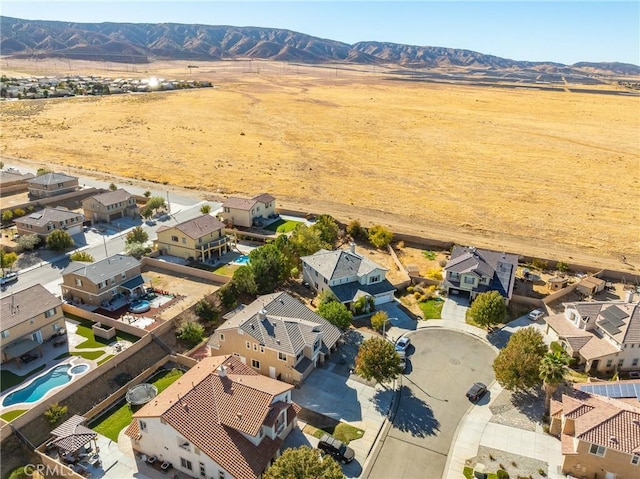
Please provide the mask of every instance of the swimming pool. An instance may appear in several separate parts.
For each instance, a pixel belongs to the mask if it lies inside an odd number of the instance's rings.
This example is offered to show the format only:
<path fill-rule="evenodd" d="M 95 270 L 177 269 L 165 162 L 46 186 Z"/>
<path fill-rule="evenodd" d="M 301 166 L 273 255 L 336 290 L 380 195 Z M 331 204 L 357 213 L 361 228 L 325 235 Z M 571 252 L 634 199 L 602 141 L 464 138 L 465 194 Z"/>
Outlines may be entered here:
<path fill-rule="evenodd" d="M 43 375 L 34 380 L 26 386 L 11 393 L 4 398 L 2 402 L 2 406 L 9 406 L 20 403 L 33 403 L 43 398 L 50 390 L 63 385 L 71 381 L 74 375 L 88 371 L 89 365 L 83 364 L 73 366 L 70 364 L 64 364 L 55 367 Z"/>
<path fill-rule="evenodd" d="M 248 255 L 242 255 L 238 257 L 232 262 L 235 264 L 245 265 L 249 263 L 249 259 Z"/>
<path fill-rule="evenodd" d="M 128 310 L 131 312 L 136 313 L 140 313 L 145 312 L 150 310 L 151 306 L 150 302 L 145 300 L 137 300 L 130 303 Z"/>

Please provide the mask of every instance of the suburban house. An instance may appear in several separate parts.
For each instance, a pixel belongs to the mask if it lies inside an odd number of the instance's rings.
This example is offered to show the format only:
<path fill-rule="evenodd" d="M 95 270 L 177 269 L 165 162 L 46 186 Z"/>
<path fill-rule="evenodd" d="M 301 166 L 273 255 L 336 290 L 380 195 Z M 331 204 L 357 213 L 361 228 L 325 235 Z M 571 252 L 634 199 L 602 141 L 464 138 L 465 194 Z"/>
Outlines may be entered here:
<path fill-rule="evenodd" d="M 560 437 L 563 458 L 562 471 L 568 477 L 577 477 L 591 479 L 631 478 L 640 476 L 640 404 L 637 399 L 640 395 L 640 381 L 618 381 L 614 382 L 578 384 L 573 386 L 581 391 L 574 397 L 564 394 L 561 401 L 551 400 L 551 420 L 549 432 Z M 599 389 L 605 394 L 595 394 Z M 625 390 L 632 391 L 632 397 Z"/>
<path fill-rule="evenodd" d="M 329 290 L 344 304 L 348 307 L 361 297 L 371 297 L 376 305 L 390 302 L 394 300 L 395 287 L 386 279 L 386 273 L 388 269 L 355 252 L 355 243 L 351 243 L 348 250 L 321 250 L 312 255 L 301 258 L 303 265 L 303 279 L 318 293 Z"/>
<path fill-rule="evenodd" d="M 79 189 L 78 177 L 69 176 L 63 173 L 55 173 L 51 172 L 38 176 L 27 181 L 28 185 L 28 191 L 30 199 L 46 198 L 72 192 Z"/>
<path fill-rule="evenodd" d="M 275 206 L 276 202 L 274 197 L 266 193 L 250 198 L 229 197 L 222 205 L 223 210 L 222 215 L 223 220 L 228 222 L 234 227 L 240 226 L 244 227 L 261 226 L 262 219 L 272 218 L 276 215 Z"/>
<path fill-rule="evenodd" d="M 213 355 L 226 354 L 233 354 L 244 364 L 249 365 L 258 372 L 272 378 L 295 384 L 302 382 L 318 364 L 322 364 L 335 347 L 341 333 L 338 328 L 311 310 L 298 300 L 284 292 L 260 296 L 249 305 L 242 305 L 224 316 L 225 322 L 215 330 L 208 344 Z"/>
<path fill-rule="evenodd" d="M 124 433 L 130 437 L 133 450 L 146 456 L 147 461 L 169 463 L 176 469 L 193 477 L 221 479 L 255 479 L 260 477 L 274 459 L 278 457 L 285 438 L 297 424 L 296 417 L 300 408 L 291 399 L 291 385 L 260 375 L 232 355 L 204 358 L 174 383 L 135 413 L 131 424 Z"/>
<path fill-rule="evenodd" d="M 109 222 L 119 218 L 128 217 L 134 218 L 138 216 L 139 210 L 137 206 L 135 197 L 123 189 L 119 189 L 111 191 L 88 197 L 81 202 L 85 217 L 93 223 L 98 222 Z"/>
<path fill-rule="evenodd" d="M 518 263 L 518 255 L 471 247 L 465 247 L 456 245 L 453 249 L 449 260 L 444 268 L 444 276 L 443 285 L 448 294 L 455 294 L 468 296 L 472 301 L 478 294 L 494 290 L 499 292 L 504 297 L 506 304 L 512 298 Z"/>
<path fill-rule="evenodd" d="M 62 272 L 63 281 L 61 287 L 64 300 L 71 303 L 87 304 L 97 307 L 105 307 L 118 298 L 122 296 L 133 298 L 144 293 L 144 280 L 141 274 L 141 263 L 133 257 L 122 254 L 117 254 L 93 263 L 71 262 Z"/>
<path fill-rule="evenodd" d="M 15 359 L 20 365 L 22 356 L 35 350 L 42 356 L 40 345 L 66 326 L 62 309 L 62 301 L 51 293 L 39 283 L 35 285 L 2 298 L 0 311 L 2 319 L 0 337 L 1 363 Z"/>
<path fill-rule="evenodd" d="M 60 207 L 54 208 L 45 208 L 14 220 L 18 234 L 22 235 L 27 234 L 37 234 L 43 239 L 55 230 L 66 230 L 71 236 L 82 233 L 84 217 L 82 214 Z"/>
<path fill-rule="evenodd" d="M 220 256 L 229 250 L 229 241 L 225 231 L 224 224 L 208 213 L 197 217 L 173 226 L 162 226 L 158 228 L 156 244 L 157 249 L 168 255 L 205 262 Z"/>
<path fill-rule="evenodd" d="M 569 355 L 578 359 L 580 364 L 584 364 L 585 371 L 601 371 L 640 370 L 640 302 L 633 303 L 631 295 L 628 302 L 621 301 L 609 302 L 586 302 L 564 303 L 564 313 L 546 317 L 547 333 L 558 340 Z"/>
<path fill-rule="evenodd" d="M 6 192 L 7 188 L 13 191 L 20 191 L 10 187 L 16 187 L 21 184 L 23 188 L 26 189 L 26 182 L 34 177 L 34 175 L 30 173 L 22 173 L 16 169 L 12 168 L 8 168 L 0 170 L 0 192 Z"/>

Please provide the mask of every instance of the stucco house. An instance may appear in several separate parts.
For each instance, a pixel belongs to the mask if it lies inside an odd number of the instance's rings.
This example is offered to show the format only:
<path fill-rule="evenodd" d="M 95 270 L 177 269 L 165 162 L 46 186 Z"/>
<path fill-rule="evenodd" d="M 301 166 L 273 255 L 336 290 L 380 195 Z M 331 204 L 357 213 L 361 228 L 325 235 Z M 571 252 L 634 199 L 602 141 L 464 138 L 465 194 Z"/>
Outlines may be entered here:
<path fill-rule="evenodd" d="M 376 305 L 390 302 L 394 300 L 395 287 L 385 278 L 388 269 L 357 253 L 355 243 L 351 243 L 349 249 L 332 251 L 323 249 L 312 255 L 306 256 L 301 258 L 303 265 L 303 279 L 318 293 L 329 290 L 344 304 L 348 307 L 362 296 L 368 296 L 373 298 Z"/>
<path fill-rule="evenodd" d="M 82 214 L 60 207 L 54 208 L 45 208 L 14 220 L 18 234 L 22 235 L 27 234 L 38 234 L 43 240 L 55 230 L 66 230 L 71 236 L 82 233 L 84 217 Z"/>
<path fill-rule="evenodd" d="M 52 172 L 37 176 L 27 181 L 28 185 L 28 191 L 30 199 L 46 198 L 72 192 L 79 189 L 79 184 L 78 177 L 70 176 L 63 173 L 56 173 Z"/>
<path fill-rule="evenodd" d="M 173 226 L 161 226 L 157 231 L 156 248 L 166 254 L 187 259 L 191 258 L 200 261 L 205 262 L 220 256 L 229 250 L 229 239 L 226 234 L 224 224 L 209 214 L 205 214 Z"/>
<path fill-rule="evenodd" d="M 174 383 L 135 413 L 131 424 L 124 432 L 130 437 L 133 450 L 161 463 L 170 463 L 175 469 L 193 477 L 221 479 L 255 479 L 260 477 L 274 459 L 279 456 L 284 440 L 295 426 L 297 413 L 300 409 L 291 399 L 291 385 L 260 375 L 235 357 L 230 355 L 204 358 Z"/>
<path fill-rule="evenodd" d="M 640 476 L 640 404 L 638 400 L 640 393 L 640 381 L 615 381 L 617 382 L 577 384 L 573 387 L 582 391 L 574 397 L 564 394 L 561 401 L 551 400 L 551 422 L 549 432 L 560 437 L 563 458 L 562 471 L 568 477 L 577 477 L 589 479 L 635 478 Z M 599 389 L 600 385 L 606 385 L 604 391 L 610 390 L 611 394 L 600 395 L 589 392 Z M 633 396 L 625 395 L 624 390 L 633 391 Z"/>
<path fill-rule="evenodd" d="M 117 254 L 93 263 L 71 262 L 62 272 L 63 281 L 61 287 L 64 300 L 71 303 L 87 304 L 97 307 L 105 307 L 121 296 L 132 298 L 144 294 L 144 285 L 145 281 L 141 274 L 141 263 L 134 257 L 122 254 Z"/>
<path fill-rule="evenodd" d="M 0 170 L 0 193 L 1 193 L 8 188 L 17 186 L 18 185 L 23 185 L 23 188 L 26 188 L 26 182 L 34 177 L 34 175 L 30 173 L 22 173 L 18 170 L 13 168 L 9 168 Z"/>
<path fill-rule="evenodd" d="M 467 295 L 472 301 L 478 294 L 494 290 L 499 292 L 508 304 L 512 296 L 518 263 L 518 255 L 478 248 L 455 245 L 453 249 L 449 260 L 444 268 L 443 286 L 449 294 Z"/>
<path fill-rule="evenodd" d="M 39 356 L 43 356 L 40 345 L 52 336 L 57 335 L 60 330 L 65 327 L 65 323 L 62 308 L 62 301 L 39 284 L 32 286 L 2 298 L 0 310 L 1 314 L 0 353 L 2 363 L 13 360 L 21 364 L 20 356 L 35 350 Z"/>
<path fill-rule="evenodd" d="M 617 301 L 612 302 L 586 302 L 564 303 L 565 310 L 563 314 L 552 315 L 545 318 L 547 333 L 559 341 L 570 356 L 577 358 L 587 371 L 591 370 L 603 372 L 626 370 L 640 370 L 640 303 Z"/>
<path fill-rule="evenodd" d="M 263 193 L 252 198 L 229 197 L 222 205 L 223 211 L 221 215 L 224 221 L 228 222 L 234 227 L 244 227 L 261 226 L 261 219 L 267 219 L 276 215 L 276 199 L 267 193 Z"/>
<path fill-rule="evenodd" d="M 338 328 L 311 310 L 298 300 L 283 291 L 259 297 L 249 305 L 242 305 L 224 316 L 225 322 L 217 328 L 208 343 L 212 355 L 227 354 L 235 354 L 241 362 L 250 366 L 261 374 L 290 383 L 301 383 L 317 365 L 324 363 L 325 359 L 335 348 L 341 333 Z"/>
<path fill-rule="evenodd" d="M 81 202 L 85 217 L 93 223 L 98 222 L 109 222 L 120 218 L 127 217 L 136 218 L 139 214 L 139 209 L 137 205 L 135 197 L 123 189 L 119 189 L 111 191 L 88 197 Z"/>

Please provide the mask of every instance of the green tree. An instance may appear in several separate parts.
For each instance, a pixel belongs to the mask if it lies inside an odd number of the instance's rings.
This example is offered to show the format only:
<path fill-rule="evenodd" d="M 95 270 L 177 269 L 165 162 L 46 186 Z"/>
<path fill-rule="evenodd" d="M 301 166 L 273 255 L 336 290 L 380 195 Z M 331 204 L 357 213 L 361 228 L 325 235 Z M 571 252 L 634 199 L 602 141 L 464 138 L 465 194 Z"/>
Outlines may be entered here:
<path fill-rule="evenodd" d="M 378 337 L 373 337 L 362 342 L 355 360 L 355 373 L 367 380 L 372 379 L 381 384 L 388 382 L 398 377 L 402 371 L 401 360 L 393 344 L 385 339 Z"/>
<path fill-rule="evenodd" d="M 165 199 L 161 196 L 151 196 L 147 201 L 145 205 L 145 207 L 155 211 L 157 212 L 159 209 L 164 208 L 166 207 L 166 203 Z"/>
<path fill-rule="evenodd" d="M 176 331 L 177 337 L 187 342 L 191 346 L 196 345 L 204 339 L 204 327 L 200 324 L 193 320 L 193 318 L 189 318 L 182 321 L 179 327 Z"/>
<path fill-rule="evenodd" d="M 137 226 L 130 230 L 127 234 L 125 240 L 125 244 L 136 243 L 141 243 L 143 244 L 147 242 L 149 238 L 147 232 L 143 230 L 142 226 Z"/>
<path fill-rule="evenodd" d="M 37 169 L 36 176 L 40 176 L 53 172 L 49 168 L 43 167 Z"/>
<path fill-rule="evenodd" d="M 562 261 L 558 261 L 556 264 L 556 265 L 555 269 L 560 272 L 564 272 L 568 271 L 569 267 L 567 263 Z"/>
<path fill-rule="evenodd" d="M 257 291 L 257 287 L 254 275 L 251 267 L 247 265 L 241 266 L 233 273 L 232 281 L 240 294 L 244 294 L 255 295 Z"/>
<path fill-rule="evenodd" d="M 328 249 L 334 249 L 334 246 L 339 234 L 339 226 L 333 217 L 327 214 L 323 214 L 318 217 L 312 228 L 319 232 L 321 241 L 325 244 Z"/>
<path fill-rule="evenodd" d="M 393 233 L 382 225 L 373 225 L 369 230 L 368 236 L 370 243 L 374 246 L 379 249 L 384 248 L 392 242 L 393 238 Z"/>
<path fill-rule="evenodd" d="M 275 247 L 282 253 L 284 261 L 284 266 L 283 279 L 287 280 L 298 275 L 298 267 L 300 260 L 296 249 L 292 242 L 289 240 L 289 236 L 285 234 L 280 234 L 274 242 Z"/>
<path fill-rule="evenodd" d="M 547 350 L 541 333 L 532 326 L 519 330 L 511 336 L 505 348 L 502 349 L 494 361 L 493 367 L 496 379 L 503 388 L 514 391 L 531 389 L 541 383 L 540 374 L 540 364 Z"/>
<path fill-rule="evenodd" d="M 151 195 L 151 191 L 148 190 L 144 192 L 143 195 L 145 197 L 148 199 Z"/>
<path fill-rule="evenodd" d="M 13 210 L 13 217 L 16 218 L 24 216 L 26 213 L 24 209 L 20 208 L 15 208 L 17 209 Z"/>
<path fill-rule="evenodd" d="M 377 311 L 371 318 L 371 325 L 375 330 L 380 331 L 387 325 L 389 321 L 388 314 L 384 311 Z"/>
<path fill-rule="evenodd" d="M 135 258 L 140 259 L 144 254 L 148 252 L 149 248 L 142 243 L 136 242 L 131 242 L 129 243 L 125 243 L 125 252 L 126 254 Z"/>
<path fill-rule="evenodd" d="M 140 215 L 146 220 L 152 217 L 153 215 L 153 209 L 150 208 L 146 206 L 140 211 Z"/>
<path fill-rule="evenodd" d="M 36 234 L 25 234 L 16 239 L 15 241 L 19 246 L 25 250 L 29 251 L 33 250 L 36 246 L 40 244 L 41 240 L 40 236 Z"/>
<path fill-rule="evenodd" d="M 548 351 L 543 357 L 540 363 L 539 372 L 539 376 L 542 381 L 545 392 L 545 414 L 549 415 L 551 397 L 563 380 L 568 365 L 570 361 L 570 357 L 563 351 Z"/>
<path fill-rule="evenodd" d="M 307 446 L 301 446 L 297 448 L 287 448 L 261 476 L 265 479 L 342 479 L 345 477 L 340 466 L 330 455 L 324 455 L 320 454 L 319 450 L 311 448 Z"/>
<path fill-rule="evenodd" d="M 51 426 L 58 424 L 67 413 L 68 411 L 68 406 L 62 406 L 57 403 L 53 403 L 44 413 L 45 417 Z"/>
<path fill-rule="evenodd" d="M 209 322 L 217 321 L 218 317 L 219 319 L 220 311 L 216 307 L 203 297 L 195 306 L 195 312 L 198 317 L 203 320 Z"/>
<path fill-rule="evenodd" d="M 71 247 L 75 244 L 71 236 L 66 230 L 56 229 L 47 236 L 46 241 L 46 245 L 49 249 L 56 250 L 63 250 Z"/>
<path fill-rule="evenodd" d="M 368 239 L 368 233 L 366 228 L 362 227 L 358 220 L 353 220 L 347 226 L 346 231 L 349 236 L 354 240 L 363 241 Z"/>
<path fill-rule="evenodd" d="M 70 255 L 70 259 L 73 261 L 84 262 L 93 262 L 95 261 L 94 257 L 85 251 L 77 251 Z"/>
<path fill-rule="evenodd" d="M 328 303 L 333 302 L 337 302 L 338 300 L 334 293 L 329 289 L 324 290 L 318 294 L 318 306 L 321 306 Z"/>
<path fill-rule="evenodd" d="M 13 218 L 13 212 L 10 210 L 6 210 L 2 212 L 1 218 L 2 222 L 10 222 Z"/>
<path fill-rule="evenodd" d="M 502 323 L 506 319 L 507 312 L 504 299 L 498 291 L 487 291 L 489 292 L 479 293 L 467 311 L 467 317 L 479 325 L 483 327 L 489 328 L 494 325 Z"/>
<path fill-rule="evenodd" d="M 18 259 L 18 255 L 14 252 L 5 252 L 4 250 L 0 250 L 0 266 L 4 275 L 7 269 L 10 270 L 15 263 Z"/>
<path fill-rule="evenodd" d="M 253 273 L 254 278 L 258 294 L 266 294 L 272 292 L 278 284 L 284 280 L 286 265 L 284 256 L 272 242 L 257 248 L 256 248 L 249 253 L 249 267 Z"/>
<path fill-rule="evenodd" d="M 303 224 L 299 224 L 294 229 L 290 237 L 290 242 L 299 257 L 311 255 L 324 248 L 329 246 L 322 241 L 319 230 L 312 227 L 309 227 Z"/>
<path fill-rule="evenodd" d="M 109 186 L 109 188 L 111 191 L 115 191 L 119 188 L 113 183 L 112 182 Z"/>
<path fill-rule="evenodd" d="M 230 308 L 236 305 L 238 298 L 239 294 L 236 285 L 231 281 L 221 287 L 218 291 L 218 295 L 223 306 Z"/>
<path fill-rule="evenodd" d="M 346 330 L 350 326 L 352 319 L 352 314 L 345 305 L 337 301 L 331 301 L 327 303 L 320 304 L 317 311 L 319 315 L 342 330 Z"/>
<path fill-rule="evenodd" d="M 211 210 L 211 206 L 207 204 L 205 204 L 201 206 L 200 211 L 203 214 L 209 214 Z"/>

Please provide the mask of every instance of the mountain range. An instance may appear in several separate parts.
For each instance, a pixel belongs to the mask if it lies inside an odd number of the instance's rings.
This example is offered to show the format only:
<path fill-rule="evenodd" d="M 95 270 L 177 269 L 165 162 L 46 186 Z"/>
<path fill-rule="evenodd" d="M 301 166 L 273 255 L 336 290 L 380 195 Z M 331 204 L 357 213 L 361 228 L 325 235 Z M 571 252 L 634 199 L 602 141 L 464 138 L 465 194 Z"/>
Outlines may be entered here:
<path fill-rule="evenodd" d="M 174 60 L 211 61 L 241 59 L 263 59 L 313 64 L 338 63 L 399 65 L 406 68 L 467 67 L 501 70 L 535 69 L 540 71 L 567 72 L 578 71 L 589 74 L 622 75 L 640 75 L 640 66 L 623 63 L 590 63 L 584 62 L 568 65 L 558 63 L 518 61 L 461 49 L 409 45 L 370 41 L 349 44 L 283 29 L 167 23 L 156 24 L 108 23 L 78 23 L 20 19 L 2 16 L 0 20 L 0 53 L 4 56 L 28 58 L 60 57 L 64 58 L 132 63 L 147 63 L 157 60 Z"/>

